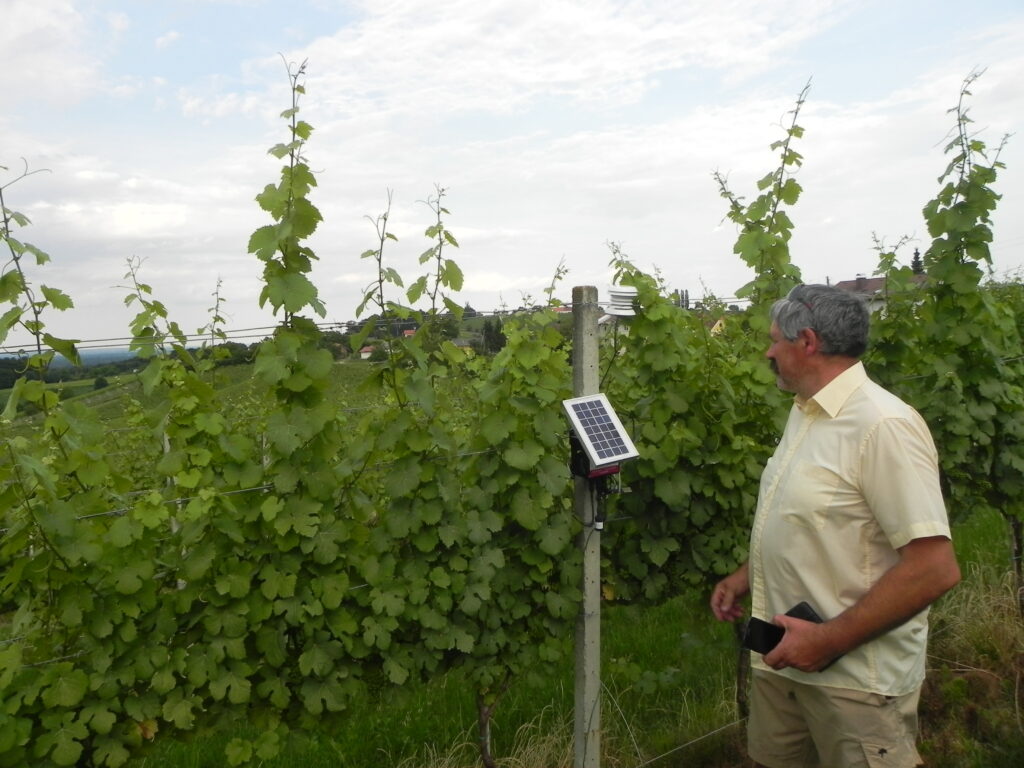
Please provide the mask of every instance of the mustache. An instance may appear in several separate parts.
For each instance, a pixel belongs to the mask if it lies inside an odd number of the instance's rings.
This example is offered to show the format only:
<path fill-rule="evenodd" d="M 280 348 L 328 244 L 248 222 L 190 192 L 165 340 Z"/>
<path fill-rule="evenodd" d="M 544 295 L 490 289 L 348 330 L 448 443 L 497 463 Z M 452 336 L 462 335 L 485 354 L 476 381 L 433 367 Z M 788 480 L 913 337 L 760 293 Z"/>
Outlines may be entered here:
<path fill-rule="evenodd" d="M 778 374 L 779 372 L 777 363 L 775 359 L 770 359 L 769 362 L 770 367 L 774 374 Z"/>

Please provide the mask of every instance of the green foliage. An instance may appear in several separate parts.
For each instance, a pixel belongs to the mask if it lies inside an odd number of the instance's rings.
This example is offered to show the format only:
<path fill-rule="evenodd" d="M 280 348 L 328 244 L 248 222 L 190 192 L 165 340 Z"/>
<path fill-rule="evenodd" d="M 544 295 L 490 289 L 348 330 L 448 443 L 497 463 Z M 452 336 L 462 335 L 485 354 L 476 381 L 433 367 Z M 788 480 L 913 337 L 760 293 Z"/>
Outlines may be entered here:
<path fill-rule="evenodd" d="M 260 306 L 269 304 L 275 314 L 283 312 L 285 320 L 308 307 L 322 318 L 327 311 L 318 298 L 317 290 L 308 277 L 316 254 L 301 242 L 313 234 L 322 218 L 320 212 L 308 199 L 308 194 L 317 182 L 302 153 L 312 131 L 310 124 L 298 119 L 300 97 L 304 94 L 303 78 L 306 65 L 304 61 L 297 69 L 288 71 L 292 87 L 292 107 L 280 115 L 288 121 L 291 141 L 273 146 L 268 152 L 274 156 L 289 161 L 282 169 L 280 182 L 276 185 L 268 184 L 256 199 L 262 209 L 271 215 L 275 223 L 258 228 L 250 238 L 248 250 L 264 262 L 264 286 L 260 296 Z"/>
<path fill-rule="evenodd" d="M 447 191 L 438 185 L 435 189 L 435 194 L 425 202 L 435 216 L 435 223 L 425 230 L 425 236 L 433 240 L 434 244 L 419 256 L 420 264 L 432 264 L 433 272 L 419 278 L 410 288 L 407 294 L 409 302 L 414 304 L 423 293 L 429 293 L 431 315 L 437 315 L 439 311 L 438 300 L 441 300 L 451 314 L 458 318 L 462 316 L 463 308 L 442 292 L 446 290 L 457 292 L 463 288 L 463 274 L 458 265 L 451 259 L 443 256 L 447 248 L 459 248 L 458 243 L 451 231 L 447 229 L 443 217 L 451 214 L 442 204 Z"/>
<path fill-rule="evenodd" d="M 965 103 L 977 73 L 965 80 L 957 106 L 950 111 L 956 115 L 955 137 L 945 148 L 951 158 L 939 181 L 942 188 L 923 210 L 932 240 L 922 259 L 925 272 L 923 284 L 914 278 L 913 268 L 898 266 L 894 252 L 882 254 L 879 271 L 887 280 L 887 308 L 874 325 L 870 363 L 872 372 L 919 409 L 931 427 L 939 449 L 944 487 L 951 511 L 961 516 L 991 506 L 1009 518 L 1024 519 L 1024 392 L 1021 386 L 1023 339 L 1018 324 L 1020 291 L 990 289 L 981 284 L 990 260 L 991 216 L 1000 196 L 991 188 L 1001 167 L 998 149 L 990 160 L 984 142 L 970 134 L 971 120 Z"/>
<path fill-rule="evenodd" d="M 327 398 L 335 362 L 312 318 L 323 310 L 306 277 L 315 255 L 304 243 L 319 216 L 306 196 L 316 185 L 301 156 L 309 129 L 296 119 L 301 69 L 292 73 L 293 109 L 286 111 L 292 141 L 271 151 L 286 162 L 280 181 L 257 198 L 276 223 L 257 230 L 249 245 L 264 265 L 264 301 L 283 321 L 256 352 L 254 368 L 260 395 L 233 404 L 230 420 L 210 383 L 219 355 L 219 299 L 214 303 L 209 346 L 197 352 L 140 275 L 138 261 L 128 263 L 126 304 L 135 308 L 132 348 L 143 362 L 141 398 L 126 409 L 125 428 L 109 435 L 95 413 L 57 401 L 36 381 L 20 378 L 13 398 L 43 407 L 47 426 L 42 440 L 9 439 L 0 478 L 5 509 L 0 602 L 10 614 L 2 660 L 3 722 L 0 763 L 121 765 L 158 736 L 228 727 L 241 720 L 258 727 L 259 737 L 228 742 L 225 756 L 231 765 L 271 758 L 293 729 L 306 731 L 343 716 L 352 696 L 367 687 L 402 684 L 461 663 L 489 706 L 514 675 L 543 676 L 564 660 L 575 615 L 575 521 L 570 507 L 560 400 L 568 394 L 567 359 L 548 313 L 533 313 L 507 329 L 509 344 L 490 366 L 477 365 L 451 343 L 451 318 L 462 311 L 443 293 L 458 288 L 462 273 L 440 253 L 457 242 L 442 221 L 441 189 L 433 200 L 431 310 L 423 314 L 386 301 L 383 288 L 403 281 L 379 256 L 388 235 L 382 218 L 378 251 L 379 278 L 372 295 L 384 320 L 412 320 L 420 329 L 413 337 L 394 339 L 375 379 L 389 394 L 380 407 L 349 414 Z"/>
<path fill-rule="evenodd" d="M 55 354 L 61 354 L 74 363 L 79 361 L 74 341 L 56 337 L 46 331 L 43 315 L 48 310 L 64 311 L 73 307 L 71 299 L 60 289 L 45 285 L 34 286 L 28 271 L 33 262 L 36 267 L 45 265 L 50 259 L 49 255 L 33 245 L 15 237 L 15 230 L 30 225 L 28 217 L 7 207 L 5 200 L 6 189 L 37 171 L 29 171 L 26 163 L 25 169 L 11 180 L 0 186 L 0 247 L 8 252 L 9 258 L 0 270 L 0 303 L 11 305 L 0 316 L 0 345 L 4 342 L 12 330 L 21 329 L 33 339 L 34 353 L 27 356 L 24 361 L 27 377 L 42 381 Z M 27 393 L 26 402 L 47 410 L 55 401 L 55 396 L 38 394 L 42 389 L 29 388 L 27 392 L 17 382 L 9 398 L 7 410 L 13 412 L 23 395 Z M 27 265 L 25 257 L 32 257 Z M 6 167 L 0 166 L 0 171 L 6 171 Z"/>
<path fill-rule="evenodd" d="M 786 295 L 791 288 L 799 282 L 799 272 L 790 261 L 789 243 L 794 225 L 783 205 L 795 205 L 803 189 L 793 174 L 802 164 L 802 157 L 792 146 L 794 140 L 802 138 L 804 129 L 796 123 L 810 87 L 809 83 L 798 96 L 790 125 L 785 131 L 785 136 L 771 145 L 773 151 L 779 150 L 779 166 L 757 182 L 759 195 L 749 204 L 744 204 L 744 198 L 735 195 L 729 188 L 726 177 L 716 171 L 714 175 L 721 194 L 729 203 L 728 218 L 738 225 L 740 232 L 733 249 L 754 272 L 754 279 L 736 291 L 737 298 L 750 298 L 753 307 L 748 314 L 751 328 L 756 334 L 768 335 L 768 309 L 773 301 Z"/>
<path fill-rule="evenodd" d="M 745 331 L 740 318 L 730 318 L 721 333 L 712 333 L 703 315 L 679 308 L 659 292 L 654 279 L 637 271 L 615 247 L 613 263 L 619 283 L 636 287 L 638 312 L 624 335 L 607 350 L 603 390 L 609 393 L 640 451 L 640 458 L 624 465 L 623 482 L 631 491 L 619 497 L 608 532 L 614 594 L 620 598 L 659 601 L 678 593 L 681 584 L 697 584 L 708 577 L 729 573 L 744 559 L 760 474 L 775 442 L 783 412 L 771 372 L 761 358 L 762 341 Z"/>

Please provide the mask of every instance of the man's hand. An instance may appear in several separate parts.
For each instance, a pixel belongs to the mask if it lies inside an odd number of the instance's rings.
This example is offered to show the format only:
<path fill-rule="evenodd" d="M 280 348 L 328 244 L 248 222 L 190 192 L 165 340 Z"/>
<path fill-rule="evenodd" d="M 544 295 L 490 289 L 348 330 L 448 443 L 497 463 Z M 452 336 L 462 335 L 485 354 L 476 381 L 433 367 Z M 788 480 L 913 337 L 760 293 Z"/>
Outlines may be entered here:
<path fill-rule="evenodd" d="M 715 587 L 711 595 L 710 604 L 711 609 L 716 618 L 721 621 L 735 621 L 743 616 L 744 610 L 738 601 L 750 591 L 748 567 L 745 562 L 739 569 L 729 576 L 721 580 Z"/>
<path fill-rule="evenodd" d="M 780 614 L 773 617 L 773 623 L 786 629 L 783 638 L 771 652 L 763 656 L 764 663 L 776 670 L 791 667 L 807 672 L 814 672 L 823 669 L 840 653 L 832 647 L 827 626 Z"/>

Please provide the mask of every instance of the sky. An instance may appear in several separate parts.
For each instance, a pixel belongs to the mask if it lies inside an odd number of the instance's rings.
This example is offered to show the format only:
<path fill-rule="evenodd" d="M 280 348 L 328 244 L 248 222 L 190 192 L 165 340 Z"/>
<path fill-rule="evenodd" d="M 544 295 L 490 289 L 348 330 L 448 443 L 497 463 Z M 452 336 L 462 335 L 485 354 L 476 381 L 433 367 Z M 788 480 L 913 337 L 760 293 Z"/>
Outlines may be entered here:
<path fill-rule="evenodd" d="M 425 202 L 441 188 L 466 285 L 454 300 L 484 312 L 544 301 L 560 264 L 567 270 L 553 294 L 567 302 L 575 285 L 595 285 L 604 298 L 611 283 L 610 242 L 671 288 L 729 299 L 752 275 L 732 249 L 738 234 L 712 175 L 723 174 L 734 194 L 753 200 L 758 180 L 778 165 L 770 144 L 782 137 L 799 92 L 811 83 L 799 118 L 802 198 L 788 211 L 795 224 L 790 253 L 808 283 L 870 276 L 879 264 L 875 244 L 908 241 L 898 252 L 905 264 L 930 242 L 920 209 L 937 193 L 962 81 L 982 69 L 968 102 L 973 131 L 993 151 L 1009 133 L 995 190 L 1003 196 L 994 216 L 993 268 L 996 277 L 1019 274 L 1024 254 L 1024 2 L 1013 0 L 715 0 L 289 0 L 0 0 L 0 63 L 5 74 L 0 124 L 0 178 L 6 205 L 32 219 L 14 234 L 51 255 L 49 264 L 26 264 L 29 282 L 59 288 L 74 300 L 74 309 L 44 314 L 47 331 L 89 347 L 127 338 L 134 308 L 126 306 L 128 261 L 139 261 L 138 277 L 188 334 L 208 325 L 217 293 L 226 331 L 241 341 L 276 322 L 259 304 L 261 263 L 246 251 L 251 231 L 271 221 L 254 200 L 265 184 L 277 182 L 280 165 L 266 150 L 289 137 L 280 113 L 291 105 L 287 65 L 308 62 L 299 116 L 315 128 L 305 153 L 319 183 L 310 198 L 325 218 L 309 243 L 319 257 L 312 276 L 331 322 L 349 322 L 375 272 L 360 255 L 377 244 L 373 221 L 392 199 L 386 261 L 410 283 L 425 270 L 418 262 L 433 215 Z M 12 330 L 6 349 L 24 347 L 28 334 Z"/>

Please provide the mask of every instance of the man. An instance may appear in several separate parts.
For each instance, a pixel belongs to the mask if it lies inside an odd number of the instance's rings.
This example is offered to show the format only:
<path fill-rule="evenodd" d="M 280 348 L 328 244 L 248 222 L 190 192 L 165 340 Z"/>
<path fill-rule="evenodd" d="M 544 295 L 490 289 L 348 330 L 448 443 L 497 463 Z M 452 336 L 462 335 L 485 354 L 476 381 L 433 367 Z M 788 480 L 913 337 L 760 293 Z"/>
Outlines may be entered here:
<path fill-rule="evenodd" d="M 786 630 L 776 648 L 753 661 L 748 751 L 757 764 L 766 768 L 881 766 L 908 768 L 921 763 L 916 749 L 917 703 L 925 669 L 928 606 L 957 583 L 960 577 L 939 485 L 937 455 L 928 428 L 914 409 L 868 379 L 860 358 L 867 346 L 869 313 L 861 299 L 830 286 L 800 285 L 773 306 L 768 357 L 779 387 L 797 395 L 781 441 L 762 474 L 748 562 L 717 584 L 710 599 L 712 611 L 719 620 L 735 621 L 744 613 L 739 600 L 751 592 L 751 613 Z M 783 615 L 804 600 L 826 621 L 815 623 Z"/>

